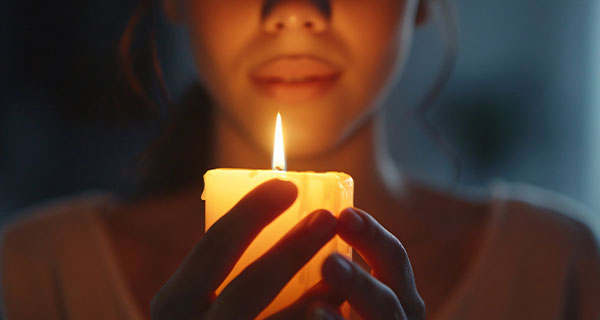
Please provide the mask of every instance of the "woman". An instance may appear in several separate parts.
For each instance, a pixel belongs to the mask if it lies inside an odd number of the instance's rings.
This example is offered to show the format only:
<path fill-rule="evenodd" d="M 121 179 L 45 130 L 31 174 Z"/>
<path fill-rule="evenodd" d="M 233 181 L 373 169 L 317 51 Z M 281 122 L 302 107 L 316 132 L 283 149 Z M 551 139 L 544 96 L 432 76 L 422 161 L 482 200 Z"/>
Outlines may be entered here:
<path fill-rule="evenodd" d="M 189 32 L 201 85 L 212 101 L 210 157 L 202 156 L 209 164 L 188 169 L 189 184 L 171 183 L 169 191 L 132 201 L 121 201 L 110 196 L 86 197 L 46 206 L 27 220 L 9 227 L 4 237 L 2 266 L 5 312 L 8 319 L 249 319 L 259 314 L 295 272 L 337 233 L 359 253 L 354 263 L 334 254 L 322 266 L 323 282 L 275 317 L 282 319 L 339 319 L 339 304 L 346 300 L 358 316 L 367 319 L 438 319 L 597 319 L 600 315 L 600 256 L 594 235 L 585 224 L 570 216 L 577 209 L 568 202 L 536 203 L 511 198 L 517 194 L 535 194 L 543 200 L 556 199 L 554 195 L 530 188 L 505 185 L 496 189 L 488 200 L 477 202 L 440 193 L 405 179 L 391 161 L 379 136 L 381 102 L 402 70 L 414 28 L 426 22 L 433 0 L 189 0 L 162 0 L 162 8 L 172 23 L 183 25 Z M 282 241 L 245 271 L 216 298 L 214 292 L 252 237 L 293 202 L 298 191 L 293 184 L 277 180 L 268 181 L 249 193 L 203 236 L 201 173 L 208 167 L 237 167 L 260 168 L 269 163 L 273 121 L 277 112 L 283 113 L 288 159 L 292 170 L 337 170 L 349 173 L 355 180 L 356 207 L 337 213 L 315 211 L 295 227 Z M 202 113 L 193 107 L 173 121 L 173 130 L 186 133 L 178 137 L 198 142 Z M 160 155 L 174 168 L 187 160 L 164 152 Z M 180 130 L 181 123 L 193 123 L 196 130 Z M 198 156 L 202 149 L 191 149 L 186 154 Z"/>

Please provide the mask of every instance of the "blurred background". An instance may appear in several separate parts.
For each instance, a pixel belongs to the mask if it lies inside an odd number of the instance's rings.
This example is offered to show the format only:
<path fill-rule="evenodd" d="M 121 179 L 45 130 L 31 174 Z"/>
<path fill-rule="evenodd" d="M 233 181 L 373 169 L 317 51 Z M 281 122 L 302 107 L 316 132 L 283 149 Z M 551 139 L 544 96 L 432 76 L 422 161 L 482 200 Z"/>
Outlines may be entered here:
<path fill-rule="evenodd" d="M 600 3 L 596 0 L 546 0 L 543 5 L 534 0 L 457 0 L 460 40 L 459 58 L 451 79 L 429 114 L 432 121 L 455 148 L 462 162 L 462 172 L 459 182 L 461 190 L 488 185 L 494 178 L 524 182 L 562 193 L 598 211 L 600 206 Z M 139 102 L 129 96 L 116 57 L 119 38 L 138 1 L 132 0 L 83 0 L 25 1 L 10 0 L 2 2 L 0 37 L 1 92 L 0 125 L 0 223 L 15 217 L 21 209 L 62 196 L 97 190 L 102 191 L 131 187 L 137 157 L 157 133 L 160 120 L 143 112 Z M 415 119 L 402 120 L 407 109 L 414 108 L 431 85 L 441 66 L 444 49 L 440 31 L 441 23 L 437 19 L 417 32 L 406 72 L 388 100 L 387 134 L 395 159 L 415 177 L 444 189 L 452 186 L 452 161 Z M 162 22 L 159 31 L 159 51 L 170 91 L 177 98 L 194 79 L 183 32 Z M 133 46 L 138 58 L 137 70 L 142 76 L 151 74 L 146 22 L 140 28 L 141 37 Z M 156 83 L 148 82 L 149 87 L 156 88 Z"/>

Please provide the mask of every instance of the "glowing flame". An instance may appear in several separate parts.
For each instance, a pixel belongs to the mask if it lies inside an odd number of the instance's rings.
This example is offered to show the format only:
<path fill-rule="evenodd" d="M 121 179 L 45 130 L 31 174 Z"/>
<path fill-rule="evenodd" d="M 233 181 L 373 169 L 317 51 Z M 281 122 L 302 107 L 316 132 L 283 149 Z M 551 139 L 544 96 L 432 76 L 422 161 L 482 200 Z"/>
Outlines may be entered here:
<path fill-rule="evenodd" d="M 273 156 L 272 161 L 272 170 L 286 171 L 286 162 L 284 153 L 284 149 L 282 127 L 281 120 L 281 116 L 278 112 L 277 116 L 275 133 L 274 142 Z"/>

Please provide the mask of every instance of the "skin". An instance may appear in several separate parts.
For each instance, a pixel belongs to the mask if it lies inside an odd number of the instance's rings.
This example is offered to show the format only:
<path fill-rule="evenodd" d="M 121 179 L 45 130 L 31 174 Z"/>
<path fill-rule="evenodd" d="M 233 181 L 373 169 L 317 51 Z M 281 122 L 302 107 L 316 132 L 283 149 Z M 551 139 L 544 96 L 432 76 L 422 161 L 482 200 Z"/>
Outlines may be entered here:
<path fill-rule="evenodd" d="M 348 301 L 356 313 L 366 319 L 424 319 L 426 302 L 428 315 L 435 315 L 476 254 L 487 211 L 487 205 L 467 202 L 406 181 L 390 159 L 379 133 L 381 127 L 377 117 L 381 101 L 401 71 L 414 29 L 427 20 L 429 3 L 425 0 L 330 0 L 332 16 L 326 17 L 313 1 L 287 0 L 277 1 L 271 14 L 261 19 L 262 0 L 191 0 L 186 2 L 164 0 L 164 10 L 171 21 L 188 29 L 200 78 L 215 101 L 213 167 L 263 168 L 270 163 L 274 119 L 278 111 L 283 114 L 289 170 L 334 171 L 348 172 L 355 180 L 355 203 L 363 209 L 347 208 L 336 218 L 328 211 L 316 211 L 292 230 L 265 255 L 242 273 L 216 298 L 213 293 L 255 235 L 294 201 L 297 191 L 293 185 L 276 180 L 260 185 L 202 236 L 203 220 L 199 186 L 176 195 L 121 206 L 106 214 L 105 223 L 133 297 L 142 313 L 155 319 L 241 319 L 256 316 L 296 272 L 334 235 L 338 234 L 360 254 L 355 262 L 333 255 L 322 266 L 323 281 L 274 319 L 301 319 L 309 315 L 339 316 L 337 309 L 341 301 Z M 301 51 L 326 56 L 344 68 L 344 76 L 329 94 L 310 101 L 282 103 L 261 96 L 248 80 L 248 72 L 255 65 L 274 55 Z M 319 28 L 317 32 L 292 23 L 280 33 L 271 28 L 278 20 L 300 12 L 306 13 Z M 151 314 L 146 306 L 151 303 Z"/>
<path fill-rule="evenodd" d="M 332 17 L 328 19 L 309 1 L 278 1 L 270 15 L 261 20 L 259 15 L 264 1 L 231 0 L 227 1 L 212 0 L 180 2 L 168 0 L 166 5 L 173 7 L 166 12 L 181 12 L 172 18 L 186 27 L 190 34 L 200 77 L 218 104 L 218 110 L 228 117 L 229 124 L 246 134 L 268 154 L 272 146 L 273 119 L 277 112 L 282 112 L 289 156 L 314 158 L 316 154 L 330 150 L 334 144 L 339 143 L 350 126 L 361 121 L 376 105 L 376 96 L 383 93 L 385 85 L 400 69 L 406 56 L 403 51 L 408 48 L 418 5 L 417 1 L 382 0 L 367 2 L 357 0 L 349 1 L 331 1 Z M 319 99 L 301 102 L 282 102 L 264 97 L 250 83 L 248 73 L 253 67 L 279 54 L 296 54 L 313 53 L 330 60 L 344 70 L 342 78 L 332 93 Z M 284 20 L 295 13 L 309 15 L 311 21 L 318 26 L 309 31 L 299 22 L 291 22 Z M 273 26 L 282 20 L 287 27 L 282 31 L 276 31 Z M 354 23 L 357 21 L 371 21 L 374 23 Z"/>

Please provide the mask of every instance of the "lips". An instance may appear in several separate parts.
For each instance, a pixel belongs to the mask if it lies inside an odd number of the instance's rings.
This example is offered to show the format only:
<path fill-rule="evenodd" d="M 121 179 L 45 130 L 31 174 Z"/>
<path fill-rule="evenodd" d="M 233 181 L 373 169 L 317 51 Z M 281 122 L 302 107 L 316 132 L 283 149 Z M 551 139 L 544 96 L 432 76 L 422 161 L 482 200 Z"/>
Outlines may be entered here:
<path fill-rule="evenodd" d="M 291 100 L 295 101 L 311 99 L 323 94 L 333 87 L 342 74 L 342 70 L 332 63 L 323 59 L 312 56 L 283 56 L 272 59 L 258 66 L 250 72 L 250 77 L 252 81 L 259 89 L 263 93 L 273 98 L 281 100 Z"/>

